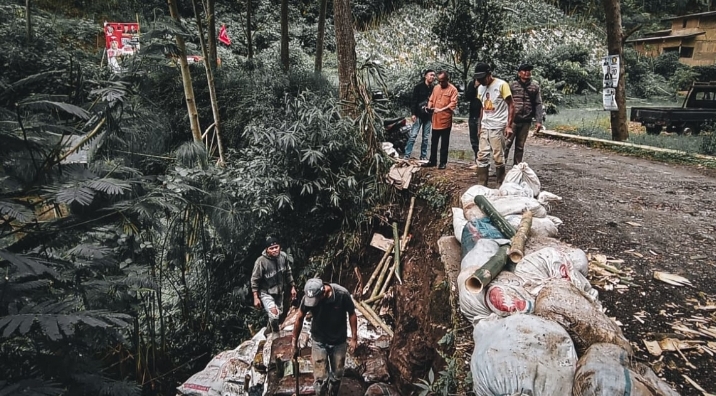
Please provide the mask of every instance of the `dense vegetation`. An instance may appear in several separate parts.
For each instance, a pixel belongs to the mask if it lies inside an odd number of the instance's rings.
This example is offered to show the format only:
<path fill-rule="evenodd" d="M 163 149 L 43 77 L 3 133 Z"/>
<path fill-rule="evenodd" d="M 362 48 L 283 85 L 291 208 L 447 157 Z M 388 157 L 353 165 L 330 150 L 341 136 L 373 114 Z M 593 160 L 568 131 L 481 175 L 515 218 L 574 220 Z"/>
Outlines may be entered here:
<path fill-rule="evenodd" d="M 32 3 L 32 34 L 26 33 L 24 1 L 0 6 L 0 158 L 0 268 L 5 275 L 0 284 L 0 373 L 0 394 L 171 394 L 175 385 L 204 364 L 214 352 L 235 346 L 261 323 L 247 298 L 248 275 L 266 234 L 278 236 L 288 250 L 300 278 L 354 263 L 364 245 L 361 234 L 378 218 L 373 213 L 392 194 L 381 178 L 390 162 L 378 151 L 380 117 L 390 110 L 404 114 L 409 93 L 424 67 L 451 69 L 459 86 L 469 77 L 471 65 L 478 60 L 490 60 L 499 74 L 509 78 L 518 62 L 532 61 L 553 112 L 567 95 L 593 89 L 600 82 L 595 61 L 601 50 L 598 6 L 588 3 L 594 14 L 564 16 L 585 4 L 561 1 L 552 5 L 533 0 L 509 5 L 503 1 L 434 3 L 368 0 L 353 1 L 354 16 L 361 29 L 357 35 L 360 91 L 380 89 L 392 94 L 388 109 L 370 101 L 370 95 L 357 95 L 358 120 L 341 117 L 336 85 L 335 37 L 329 23 L 323 74 L 313 73 L 318 2 L 294 1 L 290 8 L 290 72 L 279 67 L 278 5 L 274 0 L 218 1 L 217 20 L 228 24 L 235 44 L 218 49 L 223 62 L 216 75 L 227 162 L 220 168 L 204 145 L 191 141 L 179 70 L 163 55 L 173 34 L 186 36 L 189 50 L 197 52 L 199 43 L 190 2 L 180 1 L 180 11 L 186 19 L 181 27 L 170 24 L 165 1 L 130 1 L 38 0 Z M 642 96 L 671 93 L 699 75 L 714 79 L 714 69 L 685 67 L 673 58 L 644 59 L 630 52 L 626 60 L 631 94 Z M 127 71 L 114 75 L 100 65 L 103 50 L 97 44 L 101 21 L 132 21 L 138 17 L 154 43 L 124 65 Z M 204 68 L 198 63 L 191 71 L 203 131 L 211 122 L 211 107 Z M 498 10 L 504 21 L 477 38 L 471 30 L 452 31 L 449 23 L 482 23 L 490 19 L 489 9 Z M 255 55 L 249 59 L 243 23 L 247 6 L 254 10 L 252 37 Z M 64 154 L 71 147 L 81 147 L 89 158 L 71 163 Z M 486 37 L 505 37 L 511 51 L 494 51 Z M 660 7 L 644 0 L 642 12 L 655 12 Z M 669 2 L 675 13 L 695 5 Z M 470 35 L 470 47 L 459 47 L 464 35 Z M 553 39 L 555 28 L 563 37 Z"/>

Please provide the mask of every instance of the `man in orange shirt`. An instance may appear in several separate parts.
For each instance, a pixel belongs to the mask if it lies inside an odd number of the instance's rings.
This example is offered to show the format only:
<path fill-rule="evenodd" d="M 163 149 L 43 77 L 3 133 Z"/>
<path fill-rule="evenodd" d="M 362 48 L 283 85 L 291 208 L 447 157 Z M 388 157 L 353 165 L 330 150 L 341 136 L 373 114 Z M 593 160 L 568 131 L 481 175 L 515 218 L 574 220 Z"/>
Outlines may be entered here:
<path fill-rule="evenodd" d="M 424 167 L 433 167 L 437 165 L 438 153 L 438 141 L 440 144 L 440 160 L 438 169 L 445 169 L 448 158 L 448 151 L 450 134 L 452 127 L 452 121 L 454 112 L 457 107 L 458 95 L 458 91 L 456 87 L 449 82 L 449 74 L 445 71 L 440 71 L 437 77 L 438 84 L 433 90 L 428 102 L 427 108 L 433 112 L 432 119 L 431 153 L 428 163 L 421 165 Z"/>

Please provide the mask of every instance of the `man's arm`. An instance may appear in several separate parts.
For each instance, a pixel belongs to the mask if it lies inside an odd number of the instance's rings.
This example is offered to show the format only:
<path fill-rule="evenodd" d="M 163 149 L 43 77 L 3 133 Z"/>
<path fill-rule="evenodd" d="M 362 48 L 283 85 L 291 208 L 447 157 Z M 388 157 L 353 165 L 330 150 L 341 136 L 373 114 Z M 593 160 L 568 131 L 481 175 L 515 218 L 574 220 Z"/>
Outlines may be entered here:
<path fill-rule="evenodd" d="M 414 87 L 412 97 L 411 110 L 413 118 L 413 122 L 414 121 L 416 117 L 420 115 L 420 111 L 419 106 L 420 101 L 418 97 L 419 95 L 419 85 L 418 85 Z"/>
<path fill-rule="evenodd" d="M 505 131 L 505 135 L 508 136 L 512 135 L 513 131 L 512 128 L 514 117 L 514 102 L 512 96 L 510 96 L 504 99 L 508 106 L 508 122 Z"/>
<path fill-rule="evenodd" d="M 453 113 L 457 107 L 458 99 L 458 92 L 457 88 L 453 86 L 453 92 L 452 92 L 449 104 L 446 106 L 446 110 L 450 109 L 449 110 Z"/>
<path fill-rule="evenodd" d="M 283 255 L 286 263 L 287 275 L 286 279 L 288 283 L 291 287 L 291 296 L 292 300 L 296 300 L 297 293 L 295 285 L 295 281 L 292 273 L 292 269 L 289 262 L 285 252 L 281 252 L 281 255 Z"/>
<path fill-rule="evenodd" d="M 351 351 L 353 352 L 356 350 L 357 346 L 358 335 L 357 332 L 357 316 L 354 310 L 352 313 L 349 313 L 349 322 L 351 330 L 351 334 L 352 336 L 349 342 L 349 346 Z"/>
<path fill-rule="evenodd" d="M 537 85 L 537 92 L 535 96 L 535 109 L 536 131 L 540 130 L 542 125 L 544 112 L 540 89 Z"/>
<path fill-rule="evenodd" d="M 303 327 L 303 323 L 305 314 L 299 307 L 298 313 L 295 320 L 293 328 L 292 336 L 293 358 L 297 358 L 300 352 L 298 345 L 299 338 Z"/>
<path fill-rule="evenodd" d="M 262 277 L 261 259 L 259 258 L 255 262 L 251 278 L 251 288 L 253 295 L 254 305 L 257 309 L 261 308 L 261 302 L 259 296 L 259 282 Z"/>

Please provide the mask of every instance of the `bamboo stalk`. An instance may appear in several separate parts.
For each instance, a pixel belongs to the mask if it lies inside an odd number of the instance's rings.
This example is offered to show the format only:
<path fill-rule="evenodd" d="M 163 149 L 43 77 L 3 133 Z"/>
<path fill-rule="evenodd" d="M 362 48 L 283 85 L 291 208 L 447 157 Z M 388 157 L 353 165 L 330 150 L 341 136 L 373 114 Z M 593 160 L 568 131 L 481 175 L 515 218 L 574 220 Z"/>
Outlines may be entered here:
<path fill-rule="evenodd" d="M 376 327 L 380 327 L 391 337 L 393 337 L 394 333 L 379 317 L 372 309 L 363 303 L 359 303 L 353 300 L 354 304 L 359 311 L 364 315 L 368 321 Z"/>
<path fill-rule="evenodd" d="M 391 268 L 390 268 L 389 272 L 388 277 L 385 281 L 382 286 L 379 294 L 384 294 L 387 290 L 389 286 L 393 276 L 395 275 L 395 262 Z"/>
<path fill-rule="evenodd" d="M 392 269 L 390 263 L 392 259 L 389 255 L 382 270 L 375 284 L 372 292 L 370 296 L 370 298 L 374 297 L 378 295 L 380 291 L 380 288 L 384 281 L 387 273 L 389 272 L 389 268 Z"/>
<path fill-rule="evenodd" d="M 414 208 L 415 201 L 415 197 L 411 197 L 411 201 L 407 219 L 403 234 L 401 240 L 401 253 L 404 252 L 407 246 L 408 237 L 410 225 L 411 225 Z"/>
<path fill-rule="evenodd" d="M 474 201 L 481 211 L 488 216 L 493 226 L 494 226 L 507 238 L 513 238 L 516 232 L 513 226 L 499 213 L 485 196 L 479 195 L 474 197 Z"/>
<path fill-rule="evenodd" d="M 387 260 L 391 252 L 393 247 L 393 242 L 388 247 L 385 252 L 372 274 L 362 291 L 362 294 L 365 295 L 370 289 L 370 287 L 377 276 L 381 271 Z"/>
<path fill-rule="evenodd" d="M 493 256 L 469 278 L 465 282 L 466 289 L 472 293 L 479 293 L 482 289 L 488 285 L 490 281 L 494 279 L 504 267 L 507 262 L 507 253 L 509 246 L 505 245 L 499 248 L 497 253 Z"/>
<path fill-rule="evenodd" d="M 381 293 L 374 297 L 372 297 L 362 302 L 365 304 L 370 304 L 381 299 L 385 296 L 385 293 Z"/>
<path fill-rule="evenodd" d="M 398 280 L 401 284 L 403 283 L 401 278 L 400 255 L 401 249 L 398 230 L 397 222 L 393 222 L 392 226 L 393 228 L 394 242 L 395 240 L 394 251 L 394 259 L 395 275 Z"/>
<path fill-rule="evenodd" d="M 513 263 L 518 263 L 524 256 L 524 251 L 526 242 L 529 237 L 533 217 L 533 213 L 528 210 L 523 213 L 521 221 L 515 234 L 511 240 L 511 246 L 508 252 L 509 258 Z"/>
<path fill-rule="evenodd" d="M 604 264 L 602 264 L 595 260 L 594 260 L 589 263 L 604 269 L 608 271 L 617 275 L 624 275 L 624 272 L 614 267 Z"/>

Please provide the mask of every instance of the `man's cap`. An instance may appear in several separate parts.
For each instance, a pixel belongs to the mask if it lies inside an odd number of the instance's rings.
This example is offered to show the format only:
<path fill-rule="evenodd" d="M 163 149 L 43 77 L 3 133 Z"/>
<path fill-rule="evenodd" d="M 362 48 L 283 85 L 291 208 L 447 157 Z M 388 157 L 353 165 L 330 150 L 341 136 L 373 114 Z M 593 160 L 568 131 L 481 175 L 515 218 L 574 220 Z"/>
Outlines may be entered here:
<path fill-rule="evenodd" d="M 278 245 L 280 244 L 278 239 L 274 237 L 270 236 L 269 236 L 266 238 L 265 245 L 266 248 L 273 246 L 274 245 Z"/>
<path fill-rule="evenodd" d="M 319 299 L 323 296 L 324 290 L 324 285 L 322 280 L 318 278 L 310 278 L 306 283 L 304 289 L 305 296 L 304 297 L 304 305 L 307 307 L 313 307 L 317 304 Z"/>
<path fill-rule="evenodd" d="M 524 63 L 519 66 L 518 71 L 529 71 L 533 70 L 533 66 L 530 64 Z"/>
<path fill-rule="evenodd" d="M 423 76 L 427 76 L 430 73 L 434 73 L 436 72 L 432 69 L 427 69 L 423 72 Z"/>
<path fill-rule="evenodd" d="M 475 67 L 475 73 L 474 77 L 475 79 L 479 79 L 483 78 L 488 75 L 487 74 L 491 73 L 491 70 L 490 66 L 486 63 L 478 63 Z"/>

